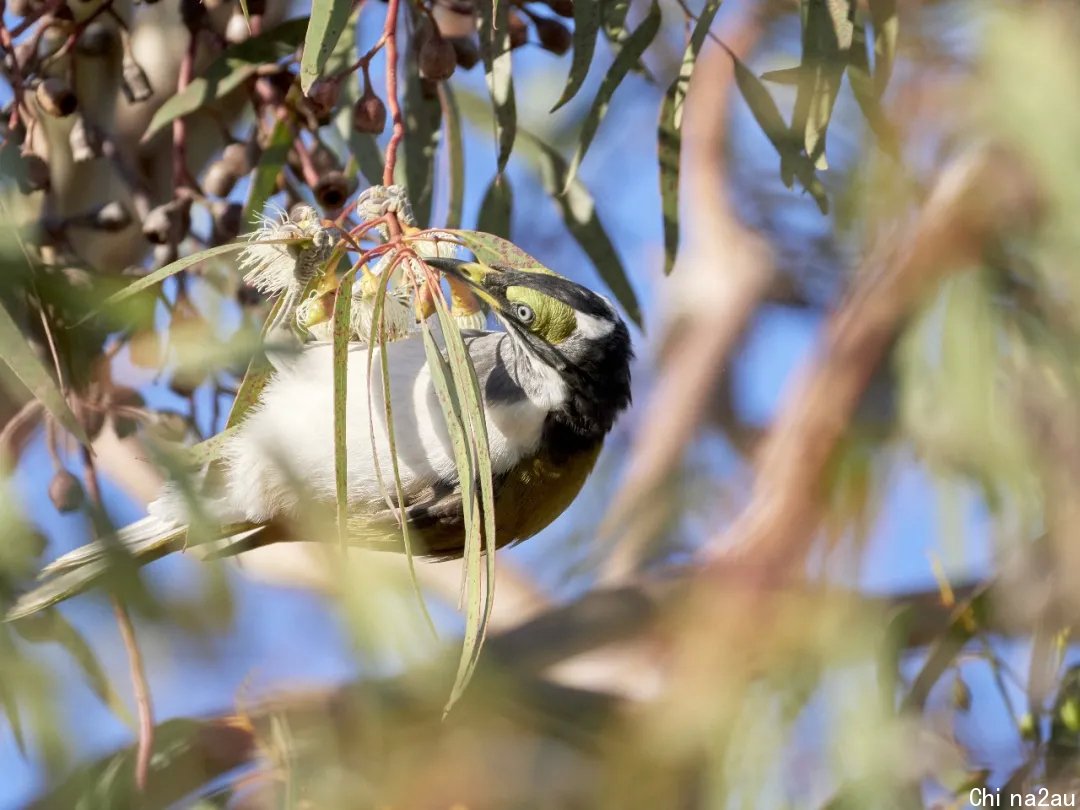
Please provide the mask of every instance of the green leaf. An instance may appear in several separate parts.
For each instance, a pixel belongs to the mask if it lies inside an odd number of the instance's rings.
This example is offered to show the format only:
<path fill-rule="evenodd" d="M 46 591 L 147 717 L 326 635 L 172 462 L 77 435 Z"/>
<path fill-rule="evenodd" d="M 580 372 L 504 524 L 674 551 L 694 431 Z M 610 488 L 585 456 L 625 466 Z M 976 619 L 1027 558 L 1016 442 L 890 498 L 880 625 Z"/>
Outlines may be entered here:
<path fill-rule="evenodd" d="M 601 13 L 604 31 L 607 38 L 613 43 L 622 42 L 627 36 L 625 24 L 630 5 L 630 0 L 601 0 Z"/>
<path fill-rule="evenodd" d="M 348 489 L 346 420 L 347 408 L 348 357 L 351 328 L 351 305 L 355 274 L 349 271 L 340 280 L 335 298 L 333 316 L 333 424 L 337 520 L 337 527 L 340 546 L 344 551 L 348 542 Z"/>
<path fill-rule="evenodd" d="M 477 259 L 488 264 L 499 264 L 517 268 L 527 268 L 535 270 L 539 268 L 547 269 L 541 263 L 509 241 L 487 232 L 462 230 L 450 232 L 475 254 Z"/>
<path fill-rule="evenodd" d="M 91 647 L 79 631 L 67 621 L 59 611 L 52 609 L 24 618 L 14 626 L 19 634 L 29 641 L 36 643 L 45 642 L 57 643 L 68 653 L 81 669 L 91 690 L 107 708 L 129 727 L 134 727 L 134 722 L 129 711 L 95 656 Z"/>
<path fill-rule="evenodd" d="M 684 52 L 679 74 L 667 90 L 662 104 L 658 132 L 658 147 L 665 255 L 665 274 L 670 273 L 673 268 L 679 240 L 679 213 L 678 209 L 682 119 L 685 100 L 696 61 L 722 0 L 708 0 L 696 23 Z"/>
<path fill-rule="evenodd" d="M 397 163 L 412 206 L 417 223 L 422 229 L 430 226 L 435 173 L 435 161 L 440 138 L 442 110 L 438 99 L 425 98 L 415 59 L 408 59 L 403 114 L 406 134 Z"/>
<path fill-rule="evenodd" d="M 793 180 L 796 176 L 814 199 L 823 214 L 828 212 L 828 201 L 824 187 L 815 173 L 813 164 L 804 153 L 798 137 L 793 137 L 768 89 L 731 49 L 724 45 L 725 49 L 733 61 L 736 84 L 756 121 L 775 148 L 781 160 L 781 176 L 786 186 L 791 187 Z"/>
<path fill-rule="evenodd" d="M 306 94 L 314 83 L 321 75 L 347 24 L 352 10 L 352 0 L 312 0 L 310 16 L 304 41 L 304 49 L 301 62 L 300 77 L 301 90 Z"/>
<path fill-rule="evenodd" d="M 56 383 L 6 309 L 0 304 L 0 359 L 29 391 L 60 424 L 85 446 L 90 447 L 89 440 Z"/>
<path fill-rule="evenodd" d="M 477 230 L 509 239 L 511 235 L 512 214 L 513 206 L 513 194 L 509 179 L 506 174 L 497 174 L 490 183 L 482 200 L 477 223 Z"/>
<path fill-rule="evenodd" d="M 247 241 L 239 241 L 203 250 L 179 259 L 138 279 L 107 298 L 99 307 L 82 318 L 76 325 L 84 323 L 98 313 L 160 283 L 166 279 L 185 269 L 217 256 L 241 251 L 251 243 Z M 272 244 L 292 245 L 304 243 L 306 239 L 283 239 L 281 240 L 266 240 L 262 244 Z"/>
<path fill-rule="evenodd" d="M 593 197 L 579 180 L 570 178 L 565 161 L 557 151 L 531 134 L 525 133 L 534 149 L 544 187 L 552 196 L 570 233 L 592 261 L 602 279 L 633 322 L 640 328 L 642 324 L 640 308 L 636 296 L 616 251 L 599 218 Z"/>
<path fill-rule="evenodd" d="M 635 31 L 626 39 L 600 87 L 582 126 L 578 146 L 567 173 L 562 193 L 566 193 L 576 176 L 578 169 L 593 138 L 610 105 L 611 98 L 631 68 L 636 65 L 645 51 L 652 42 L 659 30 L 662 17 L 659 4 L 653 0 L 649 13 Z"/>
<path fill-rule="evenodd" d="M 303 39 L 307 23 L 306 19 L 288 21 L 262 34 L 226 48 L 208 68 L 202 76 L 197 77 L 182 91 L 168 99 L 155 113 L 141 140 L 146 142 L 173 120 L 192 113 L 230 92 L 255 75 L 260 67 L 277 61 L 292 54 Z"/>
<path fill-rule="evenodd" d="M 890 79 L 895 61 L 899 22 L 896 0 L 868 0 L 873 30 L 874 52 L 874 80 L 878 97 L 884 93 Z"/>
<path fill-rule="evenodd" d="M 868 46 L 862 24 L 856 24 L 854 32 L 852 46 L 848 55 L 847 75 L 854 96 L 863 114 L 876 137 L 879 147 L 887 154 L 899 160 L 898 135 L 882 109 L 871 74 L 867 50 Z"/>
<path fill-rule="evenodd" d="M 573 55 L 567 82 L 559 99 L 549 112 L 554 112 L 567 103 L 574 97 L 584 83 L 593 59 L 601 20 L 600 0 L 576 0 L 574 8 Z"/>
<path fill-rule="evenodd" d="M 447 140 L 447 155 L 449 166 L 449 205 L 445 223 L 447 228 L 456 229 L 461 227 L 462 214 L 464 202 L 465 180 L 465 162 L 460 112 L 449 83 L 443 82 L 438 85 Z"/>
<path fill-rule="evenodd" d="M 242 233 L 250 233 L 256 226 L 258 219 L 262 214 L 269 198 L 275 193 L 277 179 L 286 161 L 288 152 L 293 142 L 293 134 L 287 120 L 279 120 L 275 125 L 266 147 L 261 156 L 251 181 L 243 214 Z"/>
<path fill-rule="evenodd" d="M 448 360 L 467 430 L 472 456 L 480 486 L 480 510 L 473 510 L 474 524 L 466 527 L 463 567 L 466 602 L 466 625 L 461 658 L 445 711 L 449 711 L 461 696 L 472 677 L 483 642 L 494 599 L 496 531 L 494 509 L 494 488 L 488 436 L 479 382 L 472 361 L 456 323 L 450 314 L 442 297 L 436 294 L 434 301 L 447 347 Z M 484 543 L 486 555 L 486 592 L 482 595 L 480 591 L 481 570 L 480 565 L 481 539 Z"/>
<path fill-rule="evenodd" d="M 847 52 L 852 44 L 854 8 L 850 0 L 805 0 L 805 23 L 803 27 L 802 56 L 799 87 L 796 97 L 791 129 L 803 138 L 806 153 L 817 168 L 827 169 L 825 153 L 826 132 L 847 62 Z"/>
<path fill-rule="evenodd" d="M 481 51 L 485 69 L 486 80 L 495 115 L 495 133 L 497 148 L 497 172 L 505 169 L 515 141 L 517 126 L 516 100 L 513 85 L 511 50 L 509 46 L 509 3 L 479 2 L 477 6 L 477 20 Z"/>

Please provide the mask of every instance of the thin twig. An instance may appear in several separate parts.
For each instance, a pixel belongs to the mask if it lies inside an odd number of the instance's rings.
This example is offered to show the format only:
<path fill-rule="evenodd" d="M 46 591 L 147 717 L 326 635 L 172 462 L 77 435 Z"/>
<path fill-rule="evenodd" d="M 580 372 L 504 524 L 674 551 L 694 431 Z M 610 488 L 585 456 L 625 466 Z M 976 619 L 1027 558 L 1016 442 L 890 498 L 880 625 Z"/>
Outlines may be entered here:
<path fill-rule="evenodd" d="M 398 88 L 397 63 L 398 59 L 397 42 L 397 28 L 399 0 L 389 0 L 384 31 L 386 52 L 386 76 L 387 102 L 393 123 L 392 135 L 386 150 L 383 179 L 383 184 L 387 186 L 392 185 L 396 161 L 397 149 L 404 135 L 404 126 L 402 113 L 398 97 Z M 392 234 L 398 224 L 396 216 L 388 218 Z"/>

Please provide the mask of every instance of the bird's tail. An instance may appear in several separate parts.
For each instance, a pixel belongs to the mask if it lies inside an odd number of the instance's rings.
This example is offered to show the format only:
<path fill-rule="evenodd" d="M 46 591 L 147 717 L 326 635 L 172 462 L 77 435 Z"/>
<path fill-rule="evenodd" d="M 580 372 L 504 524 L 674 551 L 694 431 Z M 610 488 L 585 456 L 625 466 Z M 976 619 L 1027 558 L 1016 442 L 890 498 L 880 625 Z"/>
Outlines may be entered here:
<path fill-rule="evenodd" d="M 95 541 L 71 551 L 44 567 L 39 575 L 39 585 L 19 598 L 6 614 L 6 621 L 12 621 L 28 616 L 84 591 L 100 580 L 108 571 L 116 555 L 124 555 L 141 566 L 182 547 L 187 537 L 188 527 L 149 516 L 119 530 L 115 538 Z"/>

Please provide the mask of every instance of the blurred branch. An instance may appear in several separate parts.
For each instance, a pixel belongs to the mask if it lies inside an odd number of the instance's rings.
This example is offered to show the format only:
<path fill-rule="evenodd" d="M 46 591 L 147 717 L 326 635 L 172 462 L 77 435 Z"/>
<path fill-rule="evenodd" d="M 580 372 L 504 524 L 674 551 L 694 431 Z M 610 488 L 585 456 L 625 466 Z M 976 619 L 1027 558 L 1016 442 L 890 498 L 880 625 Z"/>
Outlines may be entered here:
<path fill-rule="evenodd" d="M 659 490 L 678 464 L 687 445 L 703 417 L 715 385 L 749 321 L 769 291 L 775 273 L 766 243 L 742 224 L 727 193 L 727 158 L 730 103 L 735 86 L 732 60 L 721 47 L 707 41 L 692 75 L 684 109 L 680 199 L 685 236 L 670 282 L 666 331 L 656 386 L 640 417 L 647 429 L 637 432 L 624 483 L 614 498 L 600 533 L 605 536 L 619 535 L 620 541 L 601 578 L 609 582 L 623 580 L 635 568 L 643 546 L 668 517 Z M 759 39 L 763 28 L 761 4 L 747 1 L 733 8 L 718 27 L 719 36 L 736 53 L 744 57 Z"/>
<path fill-rule="evenodd" d="M 945 276 L 977 264 L 985 248 L 1002 233 L 1032 220 L 1037 204 L 1032 179 L 1010 154 L 984 146 L 961 155 L 942 170 L 923 207 L 909 227 L 900 228 L 872 250 L 854 277 L 853 287 L 826 324 L 816 356 L 784 400 L 783 408 L 764 442 L 750 500 L 733 525 L 710 545 L 705 555 L 716 564 L 733 553 L 768 568 L 799 568 L 820 521 L 821 489 L 831 457 L 871 377 L 910 312 Z"/>

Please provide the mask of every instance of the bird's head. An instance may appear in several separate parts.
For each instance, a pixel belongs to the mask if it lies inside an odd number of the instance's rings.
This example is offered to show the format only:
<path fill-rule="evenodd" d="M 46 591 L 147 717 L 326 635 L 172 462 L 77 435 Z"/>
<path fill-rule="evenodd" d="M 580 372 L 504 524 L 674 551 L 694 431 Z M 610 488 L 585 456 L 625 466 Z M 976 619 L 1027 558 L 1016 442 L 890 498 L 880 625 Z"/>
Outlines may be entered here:
<path fill-rule="evenodd" d="M 634 354 L 626 325 L 608 300 L 585 287 L 542 267 L 523 269 L 441 258 L 424 260 L 434 268 L 464 281 L 502 323 L 513 340 L 543 366 L 557 373 L 567 389 L 567 407 L 591 429 L 606 433 L 617 414 L 630 403 L 629 364 Z"/>

